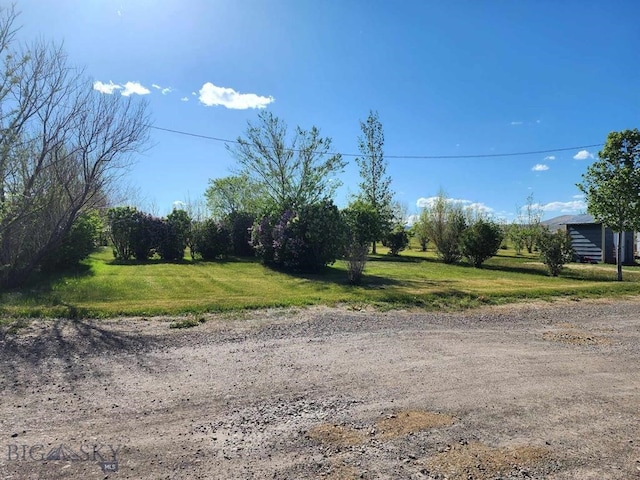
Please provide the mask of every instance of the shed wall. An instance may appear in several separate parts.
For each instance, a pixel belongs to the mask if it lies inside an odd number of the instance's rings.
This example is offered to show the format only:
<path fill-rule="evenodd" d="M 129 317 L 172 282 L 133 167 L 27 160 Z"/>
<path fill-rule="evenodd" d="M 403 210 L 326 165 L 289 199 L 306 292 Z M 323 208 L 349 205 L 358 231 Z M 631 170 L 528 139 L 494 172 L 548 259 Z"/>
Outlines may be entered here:
<path fill-rule="evenodd" d="M 588 257 L 598 261 L 602 261 L 602 229 L 601 225 L 589 224 L 580 225 L 579 223 L 575 225 L 568 225 L 567 229 L 571 237 L 572 243 L 576 256 L 581 257 Z"/>

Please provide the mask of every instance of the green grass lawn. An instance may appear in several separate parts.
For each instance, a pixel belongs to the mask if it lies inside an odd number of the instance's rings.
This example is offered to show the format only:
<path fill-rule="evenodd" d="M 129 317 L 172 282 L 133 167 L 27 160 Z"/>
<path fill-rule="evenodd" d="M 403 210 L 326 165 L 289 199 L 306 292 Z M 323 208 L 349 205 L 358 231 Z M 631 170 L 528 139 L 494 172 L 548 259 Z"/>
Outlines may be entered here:
<path fill-rule="evenodd" d="M 640 292 L 640 267 L 624 267 L 625 282 L 615 282 L 615 266 L 570 264 L 557 278 L 550 277 L 535 255 L 516 256 L 512 250 L 502 250 L 479 270 L 465 264 L 446 265 L 438 261 L 432 251 L 422 253 L 415 249 L 403 252 L 400 257 L 388 257 L 385 248 L 380 248 L 381 254 L 370 257 L 362 286 L 350 286 L 346 280 L 346 265 L 341 261 L 317 274 L 289 274 L 272 270 L 253 260 L 232 259 L 228 261 L 165 263 L 154 261 L 144 264 L 119 264 L 113 261 L 111 250 L 105 249 L 91 256 L 82 272 L 73 275 L 37 279 L 23 290 L 1 293 L 0 313 L 6 316 L 93 316 L 181 314 L 280 306 L 298 306 L 319 304 L 373 305 L 379 308 L 413 307 L 430 308 L 462 308 L 487 303 L 501 303 L 536 298 L 549 299 L 559 296 L 580 297 L 633 295 Z"/>

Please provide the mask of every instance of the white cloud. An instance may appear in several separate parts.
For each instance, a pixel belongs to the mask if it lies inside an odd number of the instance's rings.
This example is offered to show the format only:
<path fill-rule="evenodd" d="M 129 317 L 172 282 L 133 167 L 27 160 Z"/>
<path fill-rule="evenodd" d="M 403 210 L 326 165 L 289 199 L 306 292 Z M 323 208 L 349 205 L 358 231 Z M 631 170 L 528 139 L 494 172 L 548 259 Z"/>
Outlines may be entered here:
<path fill-rule="evenodd" d="M 545 204 L 535 204 L 532 206 L 546 212 L 574 213 L 586 210 L 586 203 L 582 200 L 575 200 L 571 201 L 565 202 L 556 201 Z"/>
<path fill-rule="evenodd" d="M 577 199 L 584 199 L 585 197 L 585 195 L 583 194 L 575 194 L 577 195 L 573 195 L 572 198 Z"/>
<path fill-rule="evenodd" d="M 466 205 L 464 208 L 468 210 L 477 211 L 479 212 L 488 214 L 489 213 L 493 213 L 494 209 L 480 202 L 477 202 Z"/>
<path fill-rule="evenodd" d="M 178 200 L 176 201 L 174 201 L 172 205 L 173 209 L 181 210 L 185 209 L 186 205 L 186 203 L 182 201 Z"/>
<path fill-rule="evenodd" d="M 454 199 L 450 198 L 446 200 L 450 203 L 461 205 L 465 210 L 479 211 L 485 213 L 492 213 L 494 209 L 480 202 L 473 202 L 469 200 L 463 199 Z M 439 197 L 435 196 L 431 197 L 422 197 L 417 200 L 416 204 L 418 208 L 432 208 L 436 202 Z"/>
<path fill-rule="evenodd" d="M 184 102 L 188 102 L 189 100 L 189 98 L 185 96 L 186 97 L 182 97 L 180 100 Z"/>
<path fill-rule="evenodd" d="M 420 208 L 432 208 L 435 204 L 437 200 L 440 197 L 434 196 L 432 197 L 420 197 L 416 202 L 417 207 Z M 447 199 L 449 202 L 454 203 L 460 202 L 460 200 L 454 199 Z M 469 201 L 467 201 L 467 203 L 472 203 Z"/>
<path fill-rule="evenodd" d="M 543 164 L 537 164 L 530 170 L 538 172 L 549 170 L 549 168 L 547 165 Z"/>
<path fill-rule="evenodd" d="M 117 90 L 121 90 L 121 96 L 129 96 L 132 94 L 145 95 L 150 93 L 150 90 L 145 87 L 138 82 L 127 82 L 123 85 L 115 84 L 111 81 L 107 84 L 100 81 L 96 81 L 93 85 L 93 88 L 101 93 L 108 94 L 113 94 Z"/>
<path fill-rule="evenodd" d="M 154 83 L 154 84 L 150 85 L 154 88 L 161 91 L 162 94 L 165 95 L 168 93 L 172 92 L 174 90 L 170 87 L 163 87 L 159 85 Z"/>
<path fill-rule="evenodd" d="M 125 83 L 122 93 L 123 96 L 129 96 L 133 94 L 142 95 L 146 95 L 150 93 L 150 90 L 145 87 L 138 82 L 134 82 L 128 81 L 130 82 Z"/>
<path fill-rule="evenodd" d="M 580 150 L 573 158 L 577 160 L 585 160 L 590 158 L 594 158 L 594 155 L 586 150 Z"/>
<path fill-rule="evenodd" d="M 414 214 L 407 216 L 407 220 L 406 225 L 411 227 L 412 226 L 419 220 L 419 215 Z"/>
<path fill-rule="evenodd" d="M 251 93 L 246 94 L 242 94 L 231 88 L 223 87 L 218 87 L 210 82 L 206 82 L 199 91 L 199 99 L 202 104 L 206 106 L 216 106 L 220 105 L 230 109 L 264 108 L 269 104 L 273 102 L 274 98 L 270 96 L 266 97 Z"/>
<path fill-rule="evenodd" d="M 517 125 L 521 125 L 524 123 L 521 121 L 514 121 L 510 122 L 510 124 L 515 126 Z"/>
<path fill-rule="evenodd" d="M 552 155 L 550 156 L 548 156 L 543 159 L 546 161 L 552 161 L 556 159 L 556 157 Z"/>
<path fill-rule="evenodd" d="M 113 94 L 115 91 L 123 88 L 121 85 L 115 84 L 111 81 L 107 84 L 100 81 L 96 81 L 93 85 L 93 89 L 101 93 L 106 94 Z"/>

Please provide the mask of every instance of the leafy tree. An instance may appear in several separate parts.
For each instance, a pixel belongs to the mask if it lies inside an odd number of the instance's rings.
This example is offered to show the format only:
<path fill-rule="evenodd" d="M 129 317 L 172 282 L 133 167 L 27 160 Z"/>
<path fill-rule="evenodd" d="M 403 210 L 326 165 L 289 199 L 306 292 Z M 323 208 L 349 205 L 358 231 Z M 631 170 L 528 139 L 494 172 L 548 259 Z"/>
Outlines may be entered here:
<path fill-rule="evenodd" d="M 244 137 L 238 137 L 236 145 L 227 147 L 240 164 L 243 175 L 263 193 L 275 213 L 280 214 L 288 209 L 294 209 L 319 202 L 332 197 L 340 183 L 334 176 L 346 166 L 340 154 L 331 154 L 331 138 L 320 136 L 320 131 L 314 126 L 309 131 L 297 127 L 294 138 L 289 141 L 287 137 L 287 125 L 268 111 L 263 111 L 258 116 L 258 124 L 249 123 Z"/>
<path fill-rule="evenodd" d="M 522 251 L 525 247 L 525 232 L 524 227 L 520 223 L 514 222 L 508 228 L 507 236 L 513 244 L 517 255 L 521 255 Z"/>
<path fill-rule="evenodd" d="M 265 202 L 264 194 L 261 190 L 260 185 L 253 181 L 246 175 L 239 175 L 209 180 L 209 186 L 205 192 L 206 201 L 213 218 L 219 219 L 242 212 L 251 214 L 255 216 L 262 210 Z"/>
<path fill-rule="evenodd" d="M 377 212 L 367 203 L 360 200 L 354 200 L 347 208 L 342 211 L 343 222 L 345 226 L 345 238 L 344 257 L 347 262 L 347 272 L 349 281 L 353 284 L 359 284 L 365 268 L 370 245 L 375 238 L 378 226 L 377 222 L 378 218 Z"/>
<path fill-rule="evenodd" d="M 409 238 L 408 234 L 406 230 L 403 226 L 396 226 L 392 231 L 388 233 L 384 239 L 384 245 L 389 248 L 389 255 L 394 256 L 398 256 L 400 251 L 404 251 L 409 244 Z"/>
<path fill-rule="evenodd" d="M 274 259 L 275 253 L 273 232 L 275 223 L 279 220 L 276 215 L 263 215 L 253 226 L 251 232 L 251 244 L 255 251 L 256 256 L 266 265 L 274 265 Z"/>
<path fill-rule="evenodd" d="M 554 233 L 549 232 L 547 229 L 543 229 L 538 238 L 538 248 L 540 252 L 540 256 L 543 262 L 547 267 L 551 276 L 558 276 L 565 263 L 570 262 L 573 257 L 573 249 L 570 235 L 565 231 L 560 230 Z"/>
<path fill-rule="evenodd" d="M 63 239 L 60 246 L 45 256 L 41 263 L 41 268 L 46 271 L 56 271 L 68 269 L 78 265 L 80 261 L 88 257 L 99 245 L 103 229 L 103 223 L 97 211 L 90 211 L 79 215 L 74 222 L 72 226 Z"/>
<path fill-rule="evenodd" d="M 145 146 L 150 122 L 146 111 L 146 103 L 117 95 L 103 95 L 93 90 L 92 81 L 70 65 L 62 48 L 42 41 L 23 47 L 16 47 L 15 10 L 2 8 L 0 12 L 0 61 L 3 66 L 0 82 L 0 219 L 0 286 L 17 286 L 24 282 L 42 260 L 60 245 L 80 214 L 104 205 L 105 200 L 134 153 Z"/>
<path fill-rule="evenodd" d="M 192 232 L 194 238 L 193 243 L 194 255 L 208 261 L 226 257 L 230 252 L 231 244 L 230 233 L 224 224 L 213 219 L 208 219 L 194 224 Z"/>
<path fill-rule="evenodd" d="M 115 259 L 125 261 L 130 259 L 134 256 L 133 246 L 131 240 L 133 232 L 136 227 L 136 207 L 122 206 L 124 207 L 115 207 L 108 210 L 107 215 L 108 228 L 109 238 L 113 246 L 113 254 Z"/>
<path fill-rule="evenodd" d="M 428 222 L 427 224 L 429 237 L 435 246 L 438 255 L 445 263 L 449 264 L 457 262 L 462 258 L 461 245 L 461 238 L 462 234 L 466 228 L 466 218 L 462 208 L 459 204 L 451 202 L 441 190 L 431 207 L 427 209 Z"/>
<path fill-rule="evenodd" d="M 340 254 L 343 244 L 343 225 L 340 213 L 335 205 L 329 199 L 316 203 L 303 206 L 296 210 L 287 210 L 281 215 L 265 216 L 254 227 L 252 237 L 252 243 L 256 250 L 256 254 L 267 264 L 294 271 L 314 271 L 334 262 Z"/>
<path fill-rule="evenodd" d="M 622 231 L 640 231 L 640 132 L 636 129 L 609 133 L 603 150 L 598 153 L 599 159 L 589 166 L 583 177 L 583 182 L 576 186 L 585 194 L 588 212 L 597 220 L 617 233 L 617 280 L 622 282 Z"/>
<path fill-rule="evenodd" d="M 328 199 L 301 207 L 300 216 L 304 232 L 304 240 L 307 245 L 307 252 L 301 266 L 303 270 L 312 271 L 333 263 L 340 257 L 343 241 L 344 227 L 340 213 L 335 204 Z"/>
<path fill-rule="evenodd" d="M 496 255 L 504 238 L 502 227 L 497 223 L 493 221 L 481 218 L 477 218 L 466 229 L 462 234 L 461 241 L 461 249 L 462 253 L 474 267 L 480 268 L 483 262 L 489 258 Z"/>
<path fill-rule="evenodd" d="M 158 253 L 163 260 L 183 260 L 185 247 L 190 243 L 191 225 L 191 219 L 187 211 L 180 209 L 174 209 L 167 217 L 162 227 L 162 233 L 158 248 Z"/>
<path fill-rule="evenodd" d="M 517 233 L 530 255 L 532 253 L 537 241 L 538 237 L 544 229 L 541 223 L 543 213 L 540 207 L 535 203 L 533 194 L 531 194 L 527 197 L 525 206 L 521 208 L 519 217 L 520 227 Z"/>
<path fill-rule="evenodd" d="M 427 246 L 430 240 L 429 235 L 429 210 L 423 207 L 417 220 L 414 224 L 412 228 L 412 233 L 417 239 L 420 245 L 422 253 L 423 252 L 427 251 Z"/>
<path fill-rule="evenodd" d="M 136 210 L 133 215 L 134 219 L 134 225 L 132 230 L 130 239 L 131 245 L 135 259 L 139 261 L 146 261 L 158 251 L 166 229 L 162 219 L 155 217 L 150 214 Z"/>
<path fill-rule="evenodd" d="M 255 215 L 245 212 L 234 212 L 224 217 L 222 222 L 230 232 L 231 238 L 231 250 L 234 255 L 245 257 L 254 256 L 255 252 L 251 244 L 251 229 L 255 221 Z"/>
<path fill-rule="evenodd" d="M 393 194 L 390 188 L 391 178 L 386 173 L 387 164 L 384 158 L 384 135 L 382 125 L 376 112 L 370 111 L 368 118 L 365 122 L 360 122 L 362 134 L 358 139 L 358 147 L 362 156 L 355 158 L 359 167 L 361 180 L 359 198 L 371 205 L 378 215 L 376 236 L 372 244 L 372 253 L 376 254 L 376 242 L 382 239 L 391 227 L 392 215 L 392 202 Z"/>
<path fill-rule="evenodd" d="M 145 261 L 157 252 L 165 256 L 162 244 L 168 227 L 162 219 L 154 217 L 133 207 L 124 206 L 108 209 L 107 216 L 109 237 L 112 243 L 114 258 L 118 260 L 129 260 L 133 257 L 139 261 Z"/>

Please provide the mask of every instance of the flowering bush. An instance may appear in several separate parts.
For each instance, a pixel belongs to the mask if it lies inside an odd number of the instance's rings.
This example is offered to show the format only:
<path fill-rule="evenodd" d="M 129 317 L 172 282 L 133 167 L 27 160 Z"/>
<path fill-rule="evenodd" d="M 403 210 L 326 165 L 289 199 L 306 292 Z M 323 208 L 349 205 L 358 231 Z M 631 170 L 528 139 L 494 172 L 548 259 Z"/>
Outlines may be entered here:
<path fill-rule="evenodd" d="M 272 217 L 266 216 L 254 225 L 252 232 L 252 243 L 256 251 L 256 255 L 262 259 L 263 263 L 290 270 L 299 271 L 313 271 L 334 262 L 341 252 L 343 236 L 343 224 L 337 207 L 330 201 L 321 201 L 295 210 L 291 209 L 284 211 L 281 215 Z"/>

